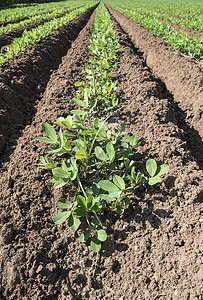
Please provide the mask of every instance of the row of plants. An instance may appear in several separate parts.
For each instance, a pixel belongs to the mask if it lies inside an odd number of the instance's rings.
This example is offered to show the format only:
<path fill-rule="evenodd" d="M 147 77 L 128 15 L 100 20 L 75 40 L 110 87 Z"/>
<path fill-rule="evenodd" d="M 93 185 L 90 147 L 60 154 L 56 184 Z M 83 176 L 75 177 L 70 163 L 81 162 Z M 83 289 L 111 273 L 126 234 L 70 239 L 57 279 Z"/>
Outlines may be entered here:
<path fill-rule="evenodd" d="M 32 4 L 25 6 L 19 6 L 17 7 L 4 10 L 1 10 L 0 19 L 0 23 L 10 22 L 18 19 L 25 18 L 29 18 L 36 15 L 46 13 L 48 13 L 59 9 L 68 8 L 71 6 L 79 7 L 83 5 L 87 4 L 86 1 L 74 0 L 70 1 L 65 1 L 53 2 L 37 4 L 34 5 Z M 92 2 L 93 3 L 94 1 L 89 0 L 88 3 Z"/>
<path fill-rule="evenodd" d="M 136 9 L 141 8 L 147 9 L 162 13 L 175 16 L 179 18 L 188 19 L 196 18 L 203 15 L 203 11 L 202 0 L 194 0 L 196 1 L 187 0 L 181 1 L 183 0 L 167 0 L 163 1 L 159 0 L 141 0 L 143 1 L 137 0 L 111 0 L 111 2 L 113 2 L 118 6 L 131 9 L 132 10 Z"/>
<path fill-rule="evenodd" d="M 45 13 L 44 12 L 42 13 L 36 11 L 34 15 L 27 19 L 19 22 L 17 23 L 9 23 L 8 25 L 0 27 L 0 35 L 3 34 L 4 34 L 12 30 L 17 29 L 30 24 L 44 20 L 49 19 L 47 18 L 57 17 L 57 15 L 59 15 L 67 13 L 67 12 L 76 8 L 78 8 L 78 4 L 74 5 L 70 5 L 69 3 L 69 6 L 61 8 L 62 9 L 57 9 L 51 12 Z M 83 6 L 85 4 L 84 2 Z"/>
<path fill-rule="evenodd" d="M 124 7 L 125 9 L 129 9 L 138 13 L 158 20 L 162 20 L 162 21 L 180 26 L 189 28 L 202 32 L 203 30 L 203 20 L 202 16 L 194 16 L 189 19 L 186 19 L 178 18 L 174 16 L 168 15 L 168 12 L 164 11 L 158 11 L 151 8 L 139 8 L 130 6 L 130 8 L 126 3 Z"/>
<path fill-rule="evenodd" d="M 84 81 L 76 82 L 77 91 L 73 100 L 80 108 L 72 110 L 66 118 L 60 117 L 51 125 L 45 122 L 42 127 L 46 136 L 36 137 L 37 140 L 50 144 L 46 150 L 47 156 L 40 156 L 41 162 L 38 167 L 51 171 L 53 176 L 51 180 L 55 188 L 62 188 L 62 198 L 57 201 L 58 206 L 63 210 L 54 217 L 55 224 L 60 224 L 65 221 L 74 232 L 80 228 L 80 242 L 90 242 L 91 251 L 98 252 L 101 248 L 101 243 L 107 239 L 107 232 L 103 223 L 106 211 L 111 210 L 122 216 L 132 197 L 141 185 L 153 185 L 161 181 L 161 176 L 170 170 L 167 165 L 158 166 L 153 158 L 146 161 L 146 174 L 139 172 L 136 168 L 135 154 L 140 143 L 136 135 L 127 135 L 125 131 L 125 124 L 123 123 L 115 129 L 110 128 L 109 119 L 119 110 L 118 101 L 115 96 L 116 83 L 111 80 L 111 74 L 117 66 L 116 55 L 119 45 L 119 41 L 113 28 L 110 16 L 102 1 L 96 10 L 93 33 L 90 38 L 89 52 L 90 56 L 89 63 L 82 73 Z"/>
<path fill-rule="evenodd" d="M 147 29 L 151 32 L 163 38 L 167 44 L 172 45 L 174 49 L 179 51 L 184 54 L 194 58 L 200 61 L 203 61 L 203 41 L 199 38 L 192 35 L 188 36 L 186 32 L 179 31 L 175 31 L 168 23 L 163 23 L 158 20 L 152 18 L 146 14 L 142 11 L 136 12 L 138 11 L 129 11 L 131 10 L 121 8 L 116 5 L 112 4 L 112 1 L 107 2 L 115 9 L 133 21 L 140 24 L 142 26 Z"/>
<path fill-rule="evenodd" d="M 80 8 L 76 9 L 71 12 L 60 18 L 54 19 L 50 21 L 36 27 L 29 31 L 25 30 L 24 31 L 21 37 L 17 38 L 13 40 L 12 44 L 8 45 L 5 53 L 0 53 L 0 65 L 3 65 L 9 59 L 11 59 L 23 52 L 29 47 L 39 42 L 44 38 L 48 36 L 55 30 L 63 26 L 67 23 L 71 21 L 75 18 L 80 15 L 93 5 L 91 1 L 91 4 L 89 4 Z"/>

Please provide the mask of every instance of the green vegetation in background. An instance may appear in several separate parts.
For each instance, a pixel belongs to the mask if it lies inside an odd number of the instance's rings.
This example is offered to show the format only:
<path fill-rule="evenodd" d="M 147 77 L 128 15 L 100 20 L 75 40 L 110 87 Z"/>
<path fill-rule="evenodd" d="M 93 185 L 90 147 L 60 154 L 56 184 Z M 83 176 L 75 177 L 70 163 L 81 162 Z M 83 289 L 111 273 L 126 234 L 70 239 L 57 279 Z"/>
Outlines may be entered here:
<path fill-rule="evenodd" d="M 76 9 L 73 11 L 60 18 L 54 19 L 39 26 L 29 31 L 25 30 L 23 33 L 22 37 L 16 38 L 14 39 L 12 44 L 7 46 L 7 49 L 5 53 L 0 53 L 0 65 L 2 65 L 9 59 L 11 59 L 23 52 L 30 46 L 34 45 L 34 44 L 39 42 L 45 37 L 49 35 L 55 30 L 63 26 L 67 23 L 74 19 L 76 17 L 84 12 L 90 7 L 92 6 L 92 2 L 91 4 L 85 6 L 81 8 Z"/>
<path fill-rule="evenodd" d="M 97 1 L 88 0 L 84 1 L 79 0 L 71 0 L 73 1 L 54 2 L 38 4 L 34 4 L 26 6 L 22 6 L 22 5 L 19 6 L 14 8 L 10 8 L 5 10 L 1 10 L 0 13 L 0 21 L 1 23 L 8 22 L 21 18 L 26 18 L 31 17 L 37 14 L 49 13 L 50 12 L 72 6 L 77 7 L 84 6 L 82 5 L 90 4 L 95 5 L 93 4 Z"/>
<path fill-rule="evenodd" d="M 63 0 L 59 1 L 60 0 L 1 0 L 0 7 L 10 7 L 18 5 L 27 5 L 43 3 L 60 2 L 64 2 Z M 88 0 L 90 1 L 92 0 Z"/>
<path fill-rule="evenodd" d="M 70 5 L 73 3 L 69 3 L 69 5 L 60 9 L 54 9 L 54 11 L 46 13 L 41 13 L 40 15 L 38 8 L 36 8 L 32 13 L 34 14 L 30 18 L 19 22 L 20 23 L 11 23 L 6 26 L 1 26 L 0 29 L 0 35 L 8 32 L 15 29 L 37 22 L 53 17 L 57 17 L 57 16 L 68 12 L 69 11 L 79 7 L 78 5 L 79 3 L 76 5 Z M 87 3 L 83 1 L 83 5 L 85 5 Z"/>
<path fill-rule="evenodd" d="M 159 11 L 168 12 L 168 14 L 178 16 L 184 18 L 188 18 L 194 16 L 203 16 L 203 1 L 201 0 L 107 0 L 106 3 L 110 5 L 111 2 L 115 5 L 125 8 L 127 6 L 132 9 L 141 8 L 147 8 Z"/>
<path fill-rule="evenodd" d="M 107 1 L 108 4 L 115 9 L 126 16 L 133 21 L 140 24 L 142 26 L 157 35 L 161 36 L 168 44 L 173 46 L 174 49 L 178 50 L 184 54 L 194 58 L 200 61 L 203 61 L 203 41 L 199 38 L 194 37 L 193 35 L 189 36 L 181 31 L 176 31 L 166 22 L 162 24 L 159 20 L 153 19 L 147 12 L 147 10 L 138 9 L 133 11 L 126 9 L 120 8 L 122 1 L 114 1 L 110 0 L 112 1 Z"/>

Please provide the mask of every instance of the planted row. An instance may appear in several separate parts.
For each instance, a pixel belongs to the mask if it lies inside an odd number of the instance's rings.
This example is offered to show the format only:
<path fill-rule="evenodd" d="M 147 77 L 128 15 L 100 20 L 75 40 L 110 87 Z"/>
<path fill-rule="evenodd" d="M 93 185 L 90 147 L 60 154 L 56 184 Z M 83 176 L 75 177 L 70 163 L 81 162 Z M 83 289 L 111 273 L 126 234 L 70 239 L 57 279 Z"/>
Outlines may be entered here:
<path fill-rule="evenodd" d="M 116 54 L 118 47 L 118 40 L 112 26 L 110 17 L 102 2 L 96 11 L 93 33 L 90 42 L 90 64 L 84 69 L 85 81 L 75 83 L 79 88 L 73 101 L 83 108 L 74 110 L 65 118 L 60 116 L 54 123 L 59 130 L 47 123 L 43 124 L 43 131 L 47 137 L 37 137 L 37 139 L 52 145 L 46 149 L 46 153 L 61 157 L 59 164 L 49 157 L 41 156 L 40 168 L 52 171 L 53 177 L 51 181 L 57 189 L 63 187 L 64 197 L 58 200 L 58 205 L 63 211 L 57 214 L 54 219 L 55 224 L 59 224 L 65 221 L 72 230 L 77 231 L 82 221 L 87 228 L 80 234 L 80 241 L 86 243 L 89 239 L 91 249 L 96 252 L 101 249 L 101 243 L 107 239 L 107 233 L 102 223 L 102 216 L 106 210 L 116 211 L 119 215 L 123 214 L 125 207 L 129 204 L 131 195 L 135 193 L 140 185 L 152 185 L 161 181 L 161 176 L 169 170 L 167 165 L 158 166 L 152 158 L 146 162 L 146 175 L 136 170 L 135 152 L 140 144 L 136 135 L 126 135 L 124 123 L 115 130 L 109 126 L 108 120 L 116 110 L 118 102 L 113 94 L 116 86 L 110 79 L 111 72 L 116 66 Z M 73 196 L 69 197 L 71 188 Z"/>
<path fill-rule="evenodd" d="M 203 61 L 203 43 L 201 39 L 192 35 L 188 36 L 186 32 L 184 33 L 181 31 L 175 31 L 169 24 L 160 22 L 159 20 L 154 19 L 142 10 L 138 11 L 129 11 L 131 10 L 121 8 L 116 5 L 110 5 L 115 9 L 126 16 L 133 21 L 140 24 L 142 26 L 147 29 L 151 32 L 157 35 L 162 37 L 169 45 L 172 45 L 175 50 L 178 50 L 184 54 L 194 58 L 200 61 Z"/>
<path fill-rule="evenodd" d="M 20 28 L 24 26 L 50 18 L 55 17 L 57 17 L 57 15 L 65 14 L 67 12 L 76 8 L 78 8 L 78 5 L 72 5 L 67 7 L 55 10 L 53 12 L 43 13 L 37 13 L 37 15 L 35 15 L 25 20 L 21 21 L 17 23 L 11 23 L 6 26 L 4 26 L 0 27 L 0 35 L 8 32 L 15 29 Z"/>
<path fill-rule="evenodd" d="M 178 18 L 174 16 L 168 15 L 168 12 L 159 11 L 155 10 L 152 8 L 147 8 L 141 7 L 143 8 L 138 8 L 135 6 L 130 9 L 133 11 L 143 15 L 143 14 L 151 18 L 157 19 L 158 20 L 162 20 L 165 22 L 174 24 L 180 26 L 189 28 L 202 32 L 203 30 L 203 20 L 201 16 L 194 16 L 189 19 L 186 19 Z M 126 3 L 124 8 L 128 9 L 129 7 Z"/>
<path fill-rule="evenodd" d="M 27 47 L 31 46 L 40 41 L 47 36 L 48 36 L 55 30 L 63 26 L 67 23 L 71 21 L 79 15 L 80 15 L 88 9 L 88 8 L 92 6 L 90 4 L 83 7 L 76 9 L 73 11 L 60 18 L 56 19 L 54 19 L 39 26 L 29 31 L 25 30 L 23 33 L 22 37 L 16 38 L 14 39 L 12 44 L 7 46 L 7 49 L 5 53 L 1 53 L 0 56 L 0 65 L 3 65 L 8 59 L 12 59 L 14 56 L 18 55 L 26 50 Z"/>
<path fill-rule="evenodd" d="M 77 7 L 87 4 L 83 2 L 85 1 L 78 1 L 72 0 L 74 1 L 54 2 L 45 3 L 37 4 L 31 4 L 27 6 L 21 6 L 19 7 L 2 10 L 0 16 L 0 23 L 10 22 L 18 19 L 25 18 L 29 18 L 39 14 L 48 13 L 59 9 L 66 8 L 73 5 L 77 5 Z M 93 1 L 91 1 L 91 2 L 93 6 Z"/>

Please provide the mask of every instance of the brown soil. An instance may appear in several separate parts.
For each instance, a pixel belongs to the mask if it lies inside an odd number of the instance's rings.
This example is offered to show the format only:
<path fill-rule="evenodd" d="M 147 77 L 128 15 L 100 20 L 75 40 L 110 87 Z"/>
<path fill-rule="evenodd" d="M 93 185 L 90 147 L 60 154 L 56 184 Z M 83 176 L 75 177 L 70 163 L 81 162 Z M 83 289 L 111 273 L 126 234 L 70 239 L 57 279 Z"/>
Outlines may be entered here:
<path fill-rule="evenodd" d="M 186 32 L 188 36 L 193 35 L 196 37 L 201 38 L 199 39 L 203 38 L 203 33 L 190 28 L 185 27 L 181 27 L 181 26 L 170 23 L 167 23 L 176 31 L 181 31 Z M 164 23 L 164 21 L 160 20 L 158 20 L 162 23 Z"/>
<path fill-rule="evenodd" d="M 15 144 L 15 140 L 19 135 L 22 128 L 31 123 L 32 117 L 36 110 L 34 106 L 36 102 L 40 99 L 43 92 L 49 79 L 50 75 L 53 70 L 58 68 L 62 58 L 70 47 L 72 42 L 77 36 L 79 32 L 85 25 L 93 9 L 89 9 L 88 11 L 71 22 L 62 28 L 54 32 L 51 36 L 44 39 L 38 44 L 28 50 L 13 61 L 10 61 L 0 68 L 0 87 L 1 91 L 0 98 L 0 152 L 8 140 L 11 144 Z M 11 150 L 7 150 L 9 156 Z"/>
<path fill-rule="evenodd" d="M 39 160 L 39 156 L 44 153 L 45 145 L 33 138 L 42 134 L 42 122 L 54 122 L 57 117 L 67 115 L 73 106 L 72 98 L 75 94 L 74 83 L 82 79 L 80 73 L 88 62 L 89 35 L 93 27 L 93 15 L 87 25 L 72 44 L 59 67 L 51 76 L 41 99 L 31 107 L 32 122 L 28 123 L 19 137 L 15 146 L 10 145 L 2 156 L 2 165 L 0 185 L 2 191 L 1 212 L 1 242 L 0 262 L 1 267 L 0 278 L 1 282 L 0 299 L 92 299 L 110 299 L 121 300 L 136 299 L 140 300 L 163 299 L 201 299 L 202 292 L 200 280 L 201 272 L 201 228 L 202 172 L 199 167 L 202 163 L 199 140 L 195 130 L 186 123 L 185 115 L 174 99 L 174 95 L 168 90 L 164 82 L 157 78 L 146 64 L 146 60 L 140 51 L 114 19 L 114 25 L 121 42 L 117 56 L 118 66 L 112 77 L 118 82 L 117 95 L 121 104 L 127 105 L 123 111 L 111 119 L 111 125 L 115 127 L 124 121 L 127 126 L 127 131 L 138 135 L 142 142 L 137 153 L 137 168 L 141 167 L 143 162 L 149 157 L 153 157 L 160 163 L 169 163 L 170 172 L 160 185 L 139 191 L 134 200 L 121 218 L 113 214 L 105 215 L 109 220 L 107 241 L 103 243 L 102 250 L 99 254 L 92 253 L 87 245 L 80 243 L 78 237 L 80 233 L 72 233 L 66 225 L 54 225 L 52 220 L 57 211 L 56 201 L 61 196 L 62 190 L 55 190 L 49 182 L 51 175 L 38 169 L 35 165 Z M 189 61 L 193 67 L 193 62 L 178 55 L 180 61 L 185 60 L 186 68 Z M 10 148 L 11 150 L 9 161 L 5 162 L 8 158 Z M 32 74 L 39 72 L 37 67 Z M 190 138 L 195 139 L 192 146 Z M 41 63 L 47 59 L 42 57 Z M 49 78 L 50 71 L 45 78 Z M 27 112 L 31 109 L 28 105 Z"/>
<path fill-rule="evenodd" d="M 193 126 L 199 135 L 203 138 L 203 116 L 202 112 L 203 108 L 203 86 L 202 65 L 193 59 L 189 58 L 174 50 L 171 46 L 166 44 L 161 37 L 156 36 L 138 24 L 133 22 L 125 16 L 110 8 L 110 11 L 123 28 L 129 35 L 136 47 L 142 51 L 147 64 L 154 74 L 158 77 L 165 83 L 167 88 L 173 95 L 175 100 L 186 115 L 186 121 Z"/>
<path fill-rule="evenodd" d="M 19 37 L 21 37 L 25 29 L 26 31 L 30 30 L 40 25 L 42 25 L 46 22 L 50 21 L 56 18 L 59 18 L 63 16 L 69 12 L 67 12 L 50 18 L 45 19 L 41 21 L 30 24 L 13 30 L 1 35 L 0 36 L 0 51 L 3 52 L 5 51 L 7 47 L 3 47 L 12 43 L 13 39 Z"/>

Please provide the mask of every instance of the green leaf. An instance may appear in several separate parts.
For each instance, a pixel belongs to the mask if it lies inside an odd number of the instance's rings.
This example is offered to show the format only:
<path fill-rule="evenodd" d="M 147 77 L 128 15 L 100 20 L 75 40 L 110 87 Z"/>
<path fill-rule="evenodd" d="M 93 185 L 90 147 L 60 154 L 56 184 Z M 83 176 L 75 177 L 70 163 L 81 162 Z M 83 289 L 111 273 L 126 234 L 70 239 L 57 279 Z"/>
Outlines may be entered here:
<path fill-rule="evenodd" d="M 57 137 L 55 129 L 49 124 L 48 123 L 44 123 L 42 126 L 43 130 L 48 137 L 54 142 L 57 143 Z"/>
<path fill-rule="evenodd" d="M 80 238 L 80 242 L 84 243 L 85 242 L 87 241 L 90 235 L 91 231 L 90 229 L 88 230 L 87 230 L 81 234 Z"/>
<path fill-rule="evenodd" d="M 107 238 L 107 234 L 105 230 L 102 229 L 98 230 L 95 234 L 96 238 L 100 241 L 105 241 Z"/>
<path fill-rule="evenodd" d="M 59 178 L 62 177 L 69 177 L 69 174 L 67 172 L 60 168 L 56 168 L 52 170 L 53 175 Z"/>
<path fill-rule="evenodd" d="M 97 158 L 98 159 L 102 161 L 106 161 L 107 159 L 106 155 L 104 151 L 101 147 L 97 146 L 95 148 L 95 154 Z"/>
<path fill-rule="evenodd" d="M 67 139 L 71 139 L 77 137 L 75 135 L 68 132 L 67 133 L 66 131 L 65 136 Z"/>
<path fill-rule="evenodd" d="M 46 149 L 46 153 L 56 153 L 54 154 L 62 153 L 66 153 L 66 151 L 62 148 L 59 146 L 55 146 L 57 147 L 51 147 Z"/>
<path fill-rule="evenodd" d="M 124 199 L 122 203 L 122 206 L 127 206 L 130 202 L 130 200 L 128 199 Z"/>
<path fill-rule="evenodd" d="M 75 218 L 79 218 L 85 215 L 86 211 L 81 207 L 76 209 L 72 212 L 73 217 Z"/>
<path fill-rule="evenodd" d="M 100 124 L 99 118 L 98 117 L 94 120 L 94 124 L 95 128 L 99 128 Z"/>
<path fill-rule="evenodd" d="M 76 98 L 71 99 L 77 104 L 80 106 L 85 107 L 87 107 L 85 103 L 81 100 Z"/>
<path fill-rule="evenodd" d="M 83 84 L 83 82 L 77 82 L 76 81 L 75 86 L 79 87 L 77 86 L 82 86 Z"/>
<path fill-rule="evenodd" d="M 107 138 L 107 131 L 106 133 L 105 129 L 101 128 L 98 133 L 98 136 L 105 139 Z"/>
<path fill-rule="evenodd" d="M 92 251 L 97 252 L 101 249 L 101 242 L 97 239 L 98 238 L 94 235 L 91 240 L 90 246 Z"/>
<path fill-rule="evenodd" d="M 138 143 L 138 137 L 135 135 L 134 135 L 130 137 L 130 145 L 133 147 L 137 145 Z"/>
<path fill-rule="evenodd" d="M 113 144 L 110 142 L 108 142 L 106 146 L 106 151 L 110 160 L 111 162 L 115 156 L 115 152 Z"/>
<path fill-rule="evenodd" d="M 167 165 L 162 165 L 158 167 L 156 174 L 156 176 L 160 176 L 166 174 L 169 170 L 169 166 Z"/>
<path fill-rule="evenodd" d="M 70 129 L 71 127 L 71 123 L 69 121 L 65 120 L 61 122 L 62 126 Z"/>
<path fill-rule="evenodd" d="M 86 199 L 86 206 L 88 210 L 95 204 L 94 198 L 95 197 L 91 196 L 87 198 Z"/>
<path fill-rule="evenodd" d="M 61 179 L 57 180 L 54 186 L 55 188 L 59 188 L 64 186 L 65 185 L 66 185 L 69 180 L 69 178 L 65 179 Z"/>
<path fill-rule="evenodd" d="M 85 130 L 80 133 L 80 135 L 86 136 L 84 135 L 95 133 L 95 131 L 93 130 L 88 129 L 90 130 Z"/>
<path fill-rule="evenodd" d="M 75 154 L 75 158 L 78 159 L 83 159 L 87 158 L 87 156 L 86 152 L 82 151 L 84 150 L 80 150 Z"/>
<path fill-rule="evenodd" d="M 120 128 L 120 133 L 125 132 L 126 127 L 124 123 L 121 123 Z"/>
<path fill-rule="evenodd" d="M 122 142 L 127 143 L 125 142 L 130 142 L 131 138 L 130 136 L 125 136 L 122 138 Z"/>
<path fill-rule="evenodd" d="M 66 220 L 68 217 L 69 219 L 69 217 L 71 213 L 70 211 L 63 211 L 65 212 L 61 212 L 54 217 L 54 223 L 56 224 L 60 224 Z"/>
<path fill-rule="evenodd" d="M 121 215 L 124 213 L 124 208 L 123 207 L 119 205 L 118 207 L 117 205 L 117 212 L 120 216 Z"/>
<path fill-rule="evenodd" d="M 65 209 L 70 209 L 71 208 L 73 204 L 67 199 L 63 198 L 62 198 L 58 200 L 57 203 L 60 208 Z"/>
<path fill-rule="evenodd" d="M 124 190 L 125 188 L 125 183 L 123 179 L 119 176 L 118 175 L 114 175 L 113 177 L 113 181 L 116 186 L 118 186 L 119 189 Z"/>
<path fill-rule="evenodd" d="M 115 201 L 115 198 L 114 197 L 110 197 L 109 194 L 99 194 L 99 197 L 103 200 L 105 200 L 109 202 L 114 201 Z"/>
<path fill-rule="evenodd" d="M 159 176 L 155 176 L 155 177 L 150 178 L 148 182 L 149 185 L 156 185 L 154 184 L 158 183 L 162 181 L 160 177 Z"/>
<path fill-rule="evenodd" d="M 86 200 L 82 195 L 78 195 L 76 199 L 77 202 L 79 206 L 81 206 L 85 211 L 86 209 Z"/>
<path fill-rule="evenodd" d="M 86 87 L 84 90 L 84 98 L 86 105 L 87 108 L 88 106 L 88 93 Z"/>
<path fill-rule="evenodd" d="M 90 224 L 92 229 L 94 229 L 98 227 L 100 223 L 98 219 L 95 217 L 94 217 L 91 222 L 91 224 Z"/>
<path fill-rule="evenodd" d="M 55 144 L 56 142 L 51 140 L 51 139 L 44 137 L 35 137 L 36 140 L 38 140 L 48 143 Z"/>
<path fill-rule="evenodd" d="M 118 187 L 111 182 L 112 181 L 106 180 L 101 180 L 103 181 L 99 181 L 98 186 L 99 184 L 99 187 L 106 191 L 110 192 L 108 193 L 113 193 L 119 191 Z"/>
<path fill-rule="evenodd" d="M 71 146 L 70 142 L 66 141 L 64 145 L 64 148 L 69 151 L 70 149 L 71 151 Z"/>
<path fill-rule="evenodd" d="M 85 115 L 88 113 L 86 111 L 78 110 L 71 110 L 71 112 L 72 114 L 80 116 L 81 115 Z"/>
<path fill-rule="evenodd" d="M 68 223 L 69 228 L 74 231 L 76 231 L 80 225 L 81 223 L 79 219 L 75 218 L 71 215 L 69 218 Z"/>
<path fill-rule="evenodd" d="M 146 163 L 146 167 L 147 171 L 150 175 L 152 177 L 156 174 L 157 168 L 157 164 L 155 160 L 153 159 L 148 159 Z"/>

